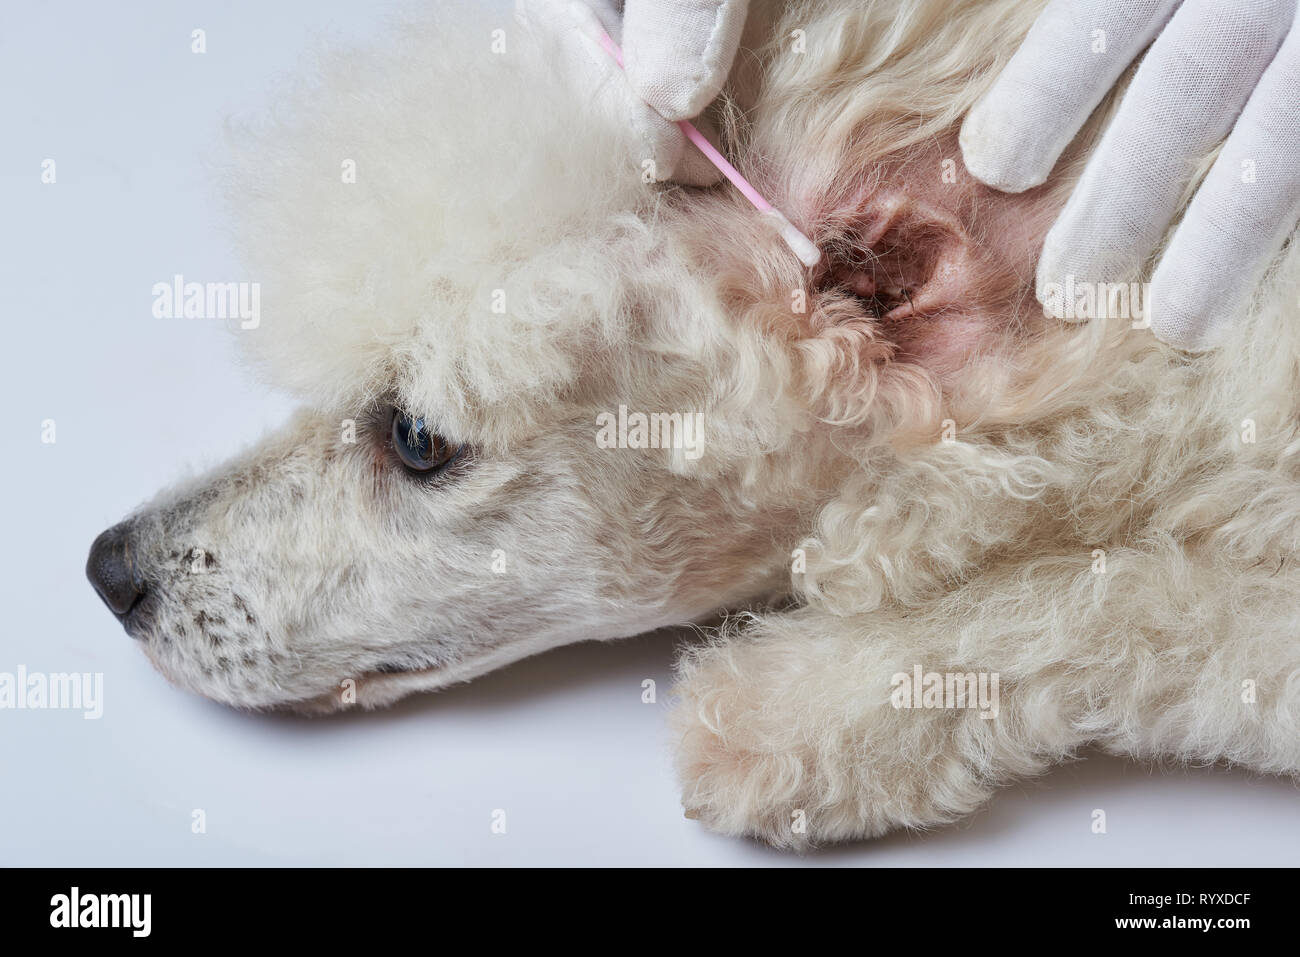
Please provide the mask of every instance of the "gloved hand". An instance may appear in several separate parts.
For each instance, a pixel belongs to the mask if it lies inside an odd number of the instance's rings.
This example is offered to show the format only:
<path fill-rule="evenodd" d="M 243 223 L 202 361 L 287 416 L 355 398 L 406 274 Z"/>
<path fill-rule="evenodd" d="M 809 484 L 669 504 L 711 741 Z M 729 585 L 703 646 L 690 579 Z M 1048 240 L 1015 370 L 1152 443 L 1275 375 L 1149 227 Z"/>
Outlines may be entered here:
<path fill-rule="evenodd" d="M 599 24 L 624 48 L 625 72 L 602 49 L 587 42 L 580 56 L 594 94 L 617 97 L 619 110 L 630 120 L 641 162 L 654 164 L 649 168 L 654 179 L 700 186 L 711 185 L 721 177 L 717 170 L 688 142 L 675 121 L 695 119 L 719 93 L 731 69 L 745 23 L 749 0 L 626 0 L 626 4 L 610 0 L 517 0 L 517 11 L 527 20 L 545 23 L 568 41 L 576 42 L 575 33 L 588 36 Z M 698 123 L 707 136 L 710 130 Z"/>
<path fill-rule="evenodd" d="M 1151 277 L 1148 318 L 1155 335 L 1172 345 L 1193 350 L 1223 343 L 1233 312 L 1245 303 L 1264 270 L 1300 218 L 1300 36 L 1296 0 L 1051 0 L 1002 74 L 965 120 L 959 140 L 967 168 L 976 178 L 997 189 L 1016 193 L 1044 182 L 1066 146 L 1120 75 L 1146 45 L 1152 44 L 1066 206 L 1046 238 L 1038 270 L 1038 294 L 1072 276 L 1076 282 L 1128 282 L 1137 279 L 1172 220 L 1198 161 L 1226 136 L 1222 152 L 1198 190 Z"/>

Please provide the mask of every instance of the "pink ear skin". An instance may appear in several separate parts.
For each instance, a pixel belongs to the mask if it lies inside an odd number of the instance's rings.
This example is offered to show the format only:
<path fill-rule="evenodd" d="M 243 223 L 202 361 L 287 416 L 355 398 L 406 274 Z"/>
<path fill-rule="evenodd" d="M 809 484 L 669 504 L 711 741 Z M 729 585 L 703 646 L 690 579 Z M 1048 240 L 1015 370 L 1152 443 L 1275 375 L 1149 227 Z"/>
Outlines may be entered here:
<path fill-rule="evenodd" d="M 1042 323 L 1042 311 L 1034 296 L 1034 273 L 1038 250 L 1056 211 L 1054 191 L 1041 189 L 1015 195 L 997 193 L 972 179 L 960 165 L 945 178 L 938 150 L 933 157 L 914 158 L 890 170 L 879 170 L 854 194 L 829 202 L 817 240 L 826 256 L 810 280 L 820 302 L 848 298 L 854 300 L 863 317 L 879 323 L 879 333 L 896 347 L 890 361 L 917 363 L 946 382 L 959 375 L 976 354 L 999 347 L 1019 333 L 1027 334 Z"/>
<path fill-rule="evenodd" d="M 794 359 L 799 385 L 813 414 L 825 422 L 845 427 L 868 426 L 930 442 L 952 399 L 988 367 L 981 357 L 995 362 L 1038 336 L 1046 321 L 1034 294 L 1035 266 L 1041 242 L 1066 194 L 1056 185 L 1014 195 L 998 194 L 965 173 L 954 136 L 905 162 L 873 161 L 867 169 L 836 172 L 830 195 L 790 196 L 769 188 L 775 199 L 792 209 L 824 255 L 814 269 L 804 269 L 774 235 L 765 243 L 750 242 L 752 212 L 728 191 L 678 191 L 669 200 L 674 234 L 738 325 L 753 331 Z"/>

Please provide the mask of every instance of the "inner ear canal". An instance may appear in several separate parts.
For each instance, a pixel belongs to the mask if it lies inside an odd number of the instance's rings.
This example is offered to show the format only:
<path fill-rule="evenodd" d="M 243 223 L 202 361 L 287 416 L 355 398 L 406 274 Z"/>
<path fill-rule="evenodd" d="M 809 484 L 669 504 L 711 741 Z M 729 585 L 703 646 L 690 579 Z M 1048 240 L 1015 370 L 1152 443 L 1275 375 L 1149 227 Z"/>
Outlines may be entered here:
<path fill-rule="evenodd" d="M 971 274 L 966 261 L 969 242 L 959 223 L 946 213 L 900 197 L 876 203 L 846 223 L 842 231 L 825 244 L 828 253 L 821 273 L 813 280 L 818 295 L 848 296 L 857 301 L 866 318 L 889 322 L 941 318 L 958 308 L 961 279 Z"/>

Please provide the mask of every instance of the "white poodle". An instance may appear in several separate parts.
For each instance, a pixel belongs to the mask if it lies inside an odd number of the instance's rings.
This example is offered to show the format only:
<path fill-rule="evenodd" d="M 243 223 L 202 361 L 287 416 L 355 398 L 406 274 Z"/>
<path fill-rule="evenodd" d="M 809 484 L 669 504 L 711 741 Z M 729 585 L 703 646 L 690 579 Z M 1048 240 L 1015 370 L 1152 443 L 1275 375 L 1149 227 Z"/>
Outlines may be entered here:
<path fill-rule="evenodd" d="M 406 26 L 383 50 L 330 54 L 263 128 L 238 130 L 229 188 L 250 279 L 261 284 L 261 323 L 238 332 L 259 368 L 306 403 L 289 426 L 207 477 L 168 492 L 96 540 L 88 570 L 102 596 L 168 679 L 234 707 L 317 710 L 375 706 L 472 677 L 557 645 L 732 615 L 682 658 L 673 719 L 686 813 L 721 831 L 794 847 L 952 821 L 983 803 L 1001 783 L 1039 772 L 1089 744 L 1124 754 L 1300 773 L 1300 323 L 1296 323 L 1300 244 L 1290 243 L 1261 284 L 1229 347 L 1195 356 L 1173 351 L 1127 321 L 1046 319 L 1033 291 L 1036 254 L 1116 101 L 1104 102 L 1046 185 L 1018 196 L 991 192 L 965 173 L 956 139 L 959 123 L 1032 23 L 1037 5 L 1020 0 L 825 0 L 756 11 L 717 124 L 725 152 L 825 253 L 809 272 L 730 187 L 695 189 L 646 183 L 620 123 L 580 97 L 551 32 L 469 10 Z"/>

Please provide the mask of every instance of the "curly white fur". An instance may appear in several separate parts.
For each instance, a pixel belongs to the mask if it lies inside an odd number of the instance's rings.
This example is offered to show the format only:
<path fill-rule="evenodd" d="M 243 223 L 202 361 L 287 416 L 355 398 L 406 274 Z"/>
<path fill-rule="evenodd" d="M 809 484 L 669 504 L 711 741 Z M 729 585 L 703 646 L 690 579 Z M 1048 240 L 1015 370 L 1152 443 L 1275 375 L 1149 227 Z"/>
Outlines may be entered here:
<path fill-rule="evenodd" d="M 1300 772 L 1300 564 L 1300 336 L 1295 319 L 1300 249 L 1294 242 L 1267 277 L 1230 348 L 1192 358 L 1113 321 L 1070 326 L 1043 319 L 1031 295 L 1035 251 L 1113 104 L 1103 105 L 1047 186 L 1004 198 L 951 171 L 957 125 L 1035 15 L 1023 0 L 824 0 L 758 9 L 733 87 L 716 118 L 736 163 L 836 260 L 921 279 L 915 295 L 944 296 L 940 319 L 881 322 L 825 273 L 809 275 L 730 190 L 665 189 L 643 183 L 614 123 L 578 106 L 546 36 L 467 12 L 407 26 L 381 51 L 333 53 L 265 128 L 239 131 L 230 188 L 239 239 L 263 288 L 262 327 L 242 333 L 259 368 L 308 402 L 298 422 L 230 466 L 145 508 L 132 526 L 156 607 L 142 637 L 149 655 L 171 679 L 231 704 L 328 710 L 442 686 L 562 642 L 616 636 L 751 607 L 683 657 L 675 718 L 686 810 L 718 829 L 792 847 L 950 821 L 978 806 L 1002 782 L 1039 771 L 1090 743 L 1145 758 L 1234 762 L 1267 772 Z M 706 455 L 596 447 L 595 416 L 618 408 L 705 413 Z M 1001 675 L 1000 713 L 891 707 L 890 676 L 915 668 Z M 423 414 L 470 455 L 430 485 L 410 482 L 384 449 L 384 408 Z M 507 53 L 491 52 L 492 26 L 507 30 Z M 356 161 L 356 183 L 341 182 L 342 161 Z"/>

